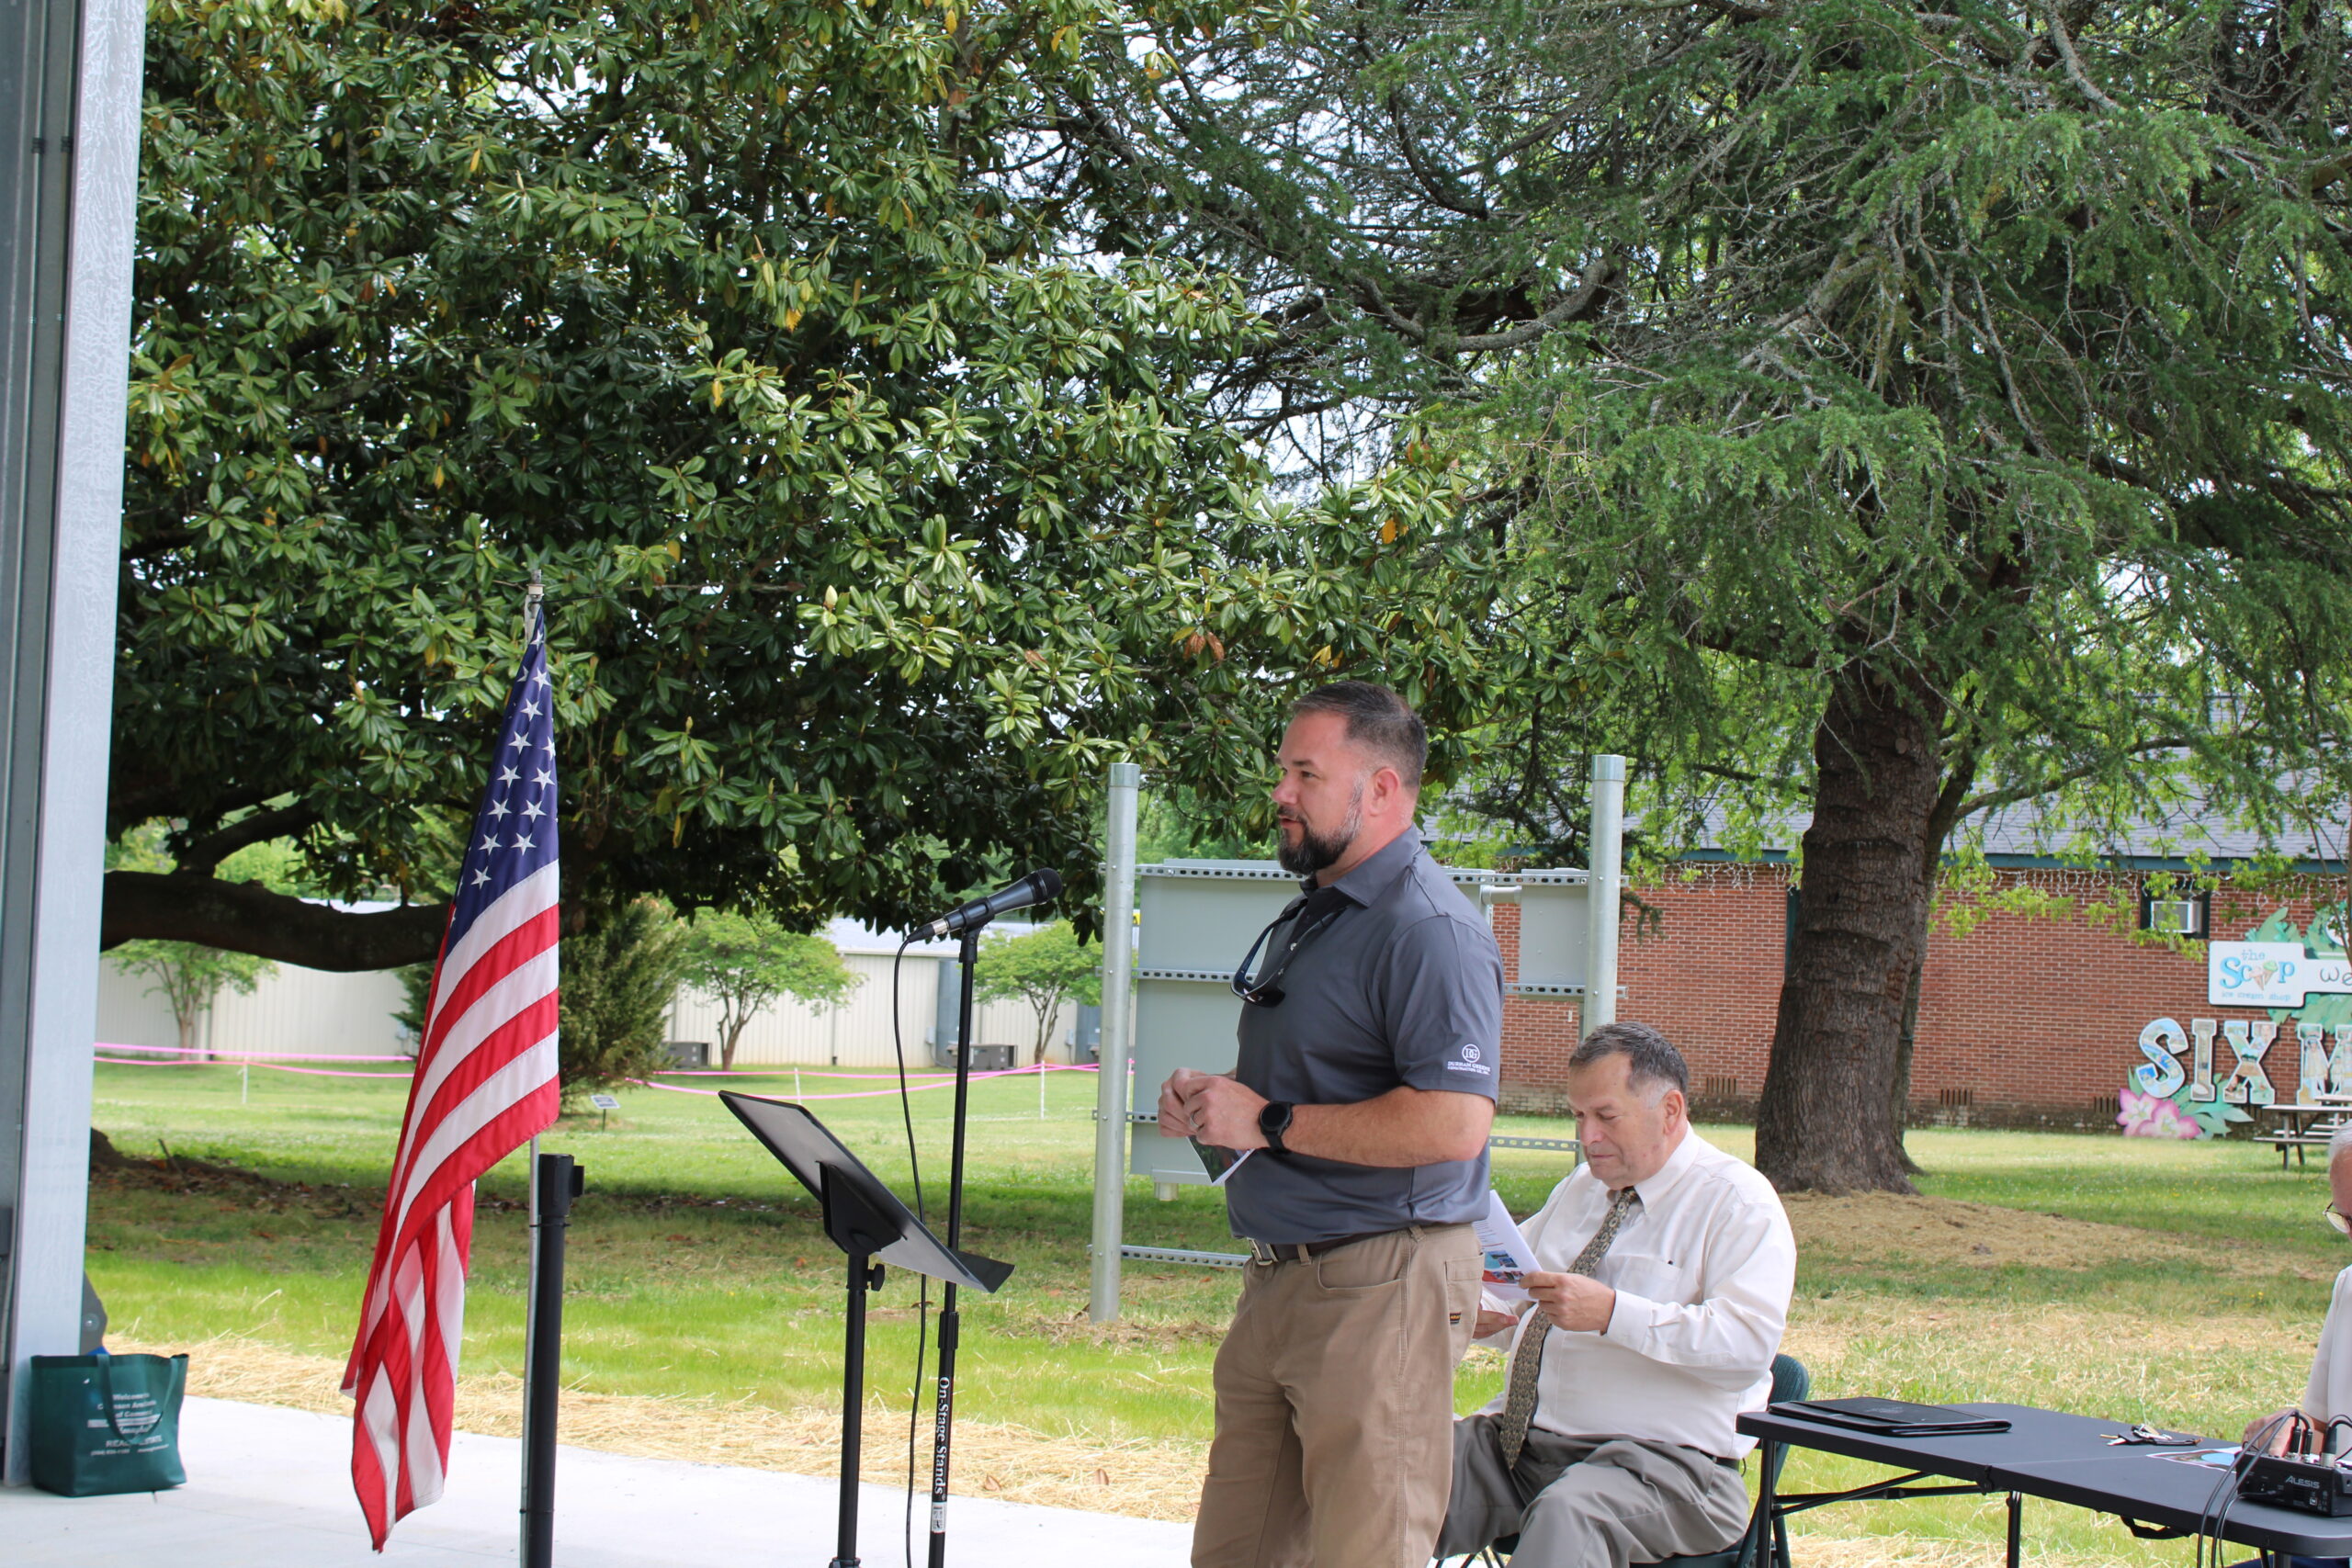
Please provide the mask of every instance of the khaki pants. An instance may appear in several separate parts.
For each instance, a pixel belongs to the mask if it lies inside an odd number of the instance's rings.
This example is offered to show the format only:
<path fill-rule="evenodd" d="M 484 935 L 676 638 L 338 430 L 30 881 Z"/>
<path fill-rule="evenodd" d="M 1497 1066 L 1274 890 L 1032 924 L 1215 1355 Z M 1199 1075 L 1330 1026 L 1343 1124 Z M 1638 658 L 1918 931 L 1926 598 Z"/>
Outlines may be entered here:
<path fill-rule="evenodd" d="M 1503 1535 L 1519 1534 L 1512 1568 L 1618 1568 L 1724 1551 L 1738 1540 L 1747 1521 L 1748 1500 L 1738 1469 L 1688 1447 L 1624 1437 L 1569 1437 L 1531 1427 L 1516 1468 L 1505 1469 L 1496 1434 L 1498 1416 L 1479 1414 L 1462 1419 L 1455 1430 L 1452 1497 L 1436 1555 L 1446 1558 L 1475 1553 Z"/>
<path fill-rule="evenodd" d="M 1242 1296 L 1214 1366 L 1216 1427 L 1193 1540 L 1193 1568 L 1426 1568 L 1443 1517 L 1453 1471 L 1453 1373 L 1474 1332 L 1481 1257 L 1470 1225 L 1413 1227 L 1356 1243 L 1311 1259 L 1246 1265 Z"/>

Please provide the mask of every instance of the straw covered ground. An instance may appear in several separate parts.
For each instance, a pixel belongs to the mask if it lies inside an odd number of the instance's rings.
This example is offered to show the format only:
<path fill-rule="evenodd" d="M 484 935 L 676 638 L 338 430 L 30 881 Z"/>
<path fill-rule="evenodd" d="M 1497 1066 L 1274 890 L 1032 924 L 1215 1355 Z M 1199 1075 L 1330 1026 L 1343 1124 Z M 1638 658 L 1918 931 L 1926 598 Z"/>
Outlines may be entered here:
<path fill-rule="evenodd" d="M 1816 1392 L 2009 1400 L 2224 1435 L 2298 1392 L 2342 1246 L 2318 1221 L 2322 1185 L 2255 1147 L 2025 1134 L 1916 1132 L 1925 1198 L 1792 1199 L 1802 1263 L 1786 1348 L 1812 1369 Z M 563 1440 L 614 1451 L 828 1475 L 835 1466 L 841 1279 L 808 1202 L 710 1100 L 637 1091 L 608 1127 L 567 1123 L 547 1141 L 586 1165 L 590 1192 L 575 1212 L 567 1303 Z M 159 1074 L 100 1068 L 98 1120 L 123 1157 L 94 1177 L 91 1271 L 113 1314 L 116 1347 L 191 1351 L 194 1393 L 333 1412 L 401 1102 L 386 1087 L 317 1080 L 242 1086 L 229 1068 Z M 965 1301 L 956 1491 L 1170 1520 L 1190 1517 L 1211 1423 L 1207 1371 L 1237 1286 L 1232 1271 L 1129 1264 L 1117 1323 L 1093 1324 L 1087 1308 L 1091 1085 L 1076 1074 L 1049 1077 L 1042 1117 L 1034 1081 L 976 1089 L 966 1247 L 1019 1266 L 1001 1293 Z M 519 1427 L 524 1235 L 520 1170 L 510 1165 L 485 1181 L 477 1234 L 458 1421 L 467 1430 L 512 1435 Z M 1807 1565 L 1977 1563 L 1996 1557 L 2004 1521 L 1997 1500 L 1958 1499 L 1827 1510 L 1800 1519 L 1798 1555 Z M 875 1300 L 865 1479 L 902 1483 L 919 1314 L 911 1282 L 896 1276 Z M 2034 1561 L 2067 1568 L 2132 1568 L 2186 1560 L 2186 1543 L 2142 1543 L 2076 1510 L 2029 1506 Z M 1166 1204 L 1129 1184 L 1127 1240 L 1164 1247 L 1227 1248 L 1215 1193 L 1188 1190 Z M 826 1120 L 903 1192 L 915 1185 L 894 1098 L 825 1103 Z M 1498 1153 L 1495 1184 L 1516 1213 L 1532 1211 L 1565 1171 L 1556 1155 Z M 915 1130 L 935 1220 L 945 1134 L 944 1097 L 917 1095 Z M 1869 1468 L 1805 1453 L 1792 1460 L 1791 1485 L 1820 1490 L 1860 1483 Z M 1501 1357 L 1480 1350 L 1460 1372 L 1456 1407 L 1475 1408 L 1500 1387 Z M 1711 1142 L 1745 1156 L 1745 1129 L 1708 1127 Z M 1561 1123 L 1513 1118 L 1508 1132 L 1561 1137 Z"/>

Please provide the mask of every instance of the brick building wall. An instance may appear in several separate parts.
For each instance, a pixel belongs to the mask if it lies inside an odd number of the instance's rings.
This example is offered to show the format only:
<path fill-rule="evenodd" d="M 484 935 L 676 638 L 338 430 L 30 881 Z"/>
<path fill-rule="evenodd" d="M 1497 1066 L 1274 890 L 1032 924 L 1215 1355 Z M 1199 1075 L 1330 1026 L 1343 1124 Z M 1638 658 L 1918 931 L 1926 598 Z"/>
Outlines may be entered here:
<path fill-rule="evenodd" d="M 2141 1057 L 2140 1031 L 2154 1018 L 2267 1019 L 2267 1014 L 2208 1005 L 2201 956 L 2132 939 L 2134 920 L 2101 921 L 2098 907 L 2119 898 L 2136 915 L 2137 874 L 2030 869 L 1999 872 L 1990 897 L 2029 892 L 2040 906 L 2034 913 L 1971 909 L 1980 897 L 1954 897 L 1929 931 L 1911 1090 L 1914 1121 L 2112 1127 L 2116 1095 Z M 1784 964 L 1789 875 L 1781 865 L 1709 863 L 1688 878 L 1634 889 L 1642 904 L 1621 926 L 1619 1016 L 1657 1024 L 1690 1062 L 1695 1107 L 1705 1116 L 1747 1119 L 1763 1085 Z M 1566 1063 L 1580 1031 L 1575 1001 L 1513 998 L 1505 1004 L 1503 1055 L 1505 1103 L 1517 1111 L 1559 1111 Z M 2300 878 L 2281 886 L 2244 892 L 2225 882 L 2211 898 L 2211 932 L 2234 939 L 2280 908 L 2301 928 L 2317 907 L 2343 897 L 2340 880 Z M 2291 1025 L 2262 1064 L 2282 1100 L 2292 1098 L 2298 1065 Z M 1506 904 L 1495 913 L 1508 973 L 1515 973 L 1519 910 Z M 2233 1058 L 2226 1044 L 2216 1041 L 2217 1072 L 2226 1074 Z"/>

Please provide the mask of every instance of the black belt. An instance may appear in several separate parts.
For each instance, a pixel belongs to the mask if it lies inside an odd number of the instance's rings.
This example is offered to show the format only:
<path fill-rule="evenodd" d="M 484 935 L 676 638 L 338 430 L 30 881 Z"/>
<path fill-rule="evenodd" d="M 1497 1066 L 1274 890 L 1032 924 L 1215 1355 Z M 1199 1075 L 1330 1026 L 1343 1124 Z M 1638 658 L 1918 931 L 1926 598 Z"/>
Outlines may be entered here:
<path fill-rule="evenodd" d="M 1268 1265 L 1287 1261 L 1307 1261 L 1337 1249 L 1363 1242 L 1399 1234 L 1413 1227 L 1398 1227 L 1391 1230 L 1360 1233 L 1317 1241 L 1300 1243 L 1272 1244 L 1253 1239 L 1250 1241 L 1253 1262 Z"/>

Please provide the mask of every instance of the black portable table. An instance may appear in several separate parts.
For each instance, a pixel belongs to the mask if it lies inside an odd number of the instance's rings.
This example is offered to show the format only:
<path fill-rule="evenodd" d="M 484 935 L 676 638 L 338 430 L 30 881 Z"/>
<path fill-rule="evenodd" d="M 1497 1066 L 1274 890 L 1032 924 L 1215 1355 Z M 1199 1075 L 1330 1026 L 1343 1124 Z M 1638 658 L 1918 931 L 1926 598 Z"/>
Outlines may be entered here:
<path fill-rule="evenodd" d="M 2021 1562 L 2022 1498 L 2032 1496 L 2119 1516 L 2137 1535 L 2188 1535 L 2199 1529 L 2209 1498 L 2226 1472 L 2160 1456 L 2195 1450 L 2145 1447 L 2110 1447 L 2101 1435 L 2127 1430 L 2131 1424 L 1998 1403 L 1971 1403 L 1954 1408 L 2010 1420 L 2007 1433 L 1895 1438 L 1766 1412 L 1743 1413 L 1736 1425 L 1747 1435 L 1897 1468 L 1907 1473 L 1839 1493 L 1784 1495 L 1770 1488 L 1758 1498 L 1758 1521 L 1773 1524 L 1789 1514 L 1834 1503 L 1896 1497 L 2007 1494 L 2007 1562 L 2014 1568 Z M 2265 1551 L 2321 1558 L 2352 1557 L 2352 1517 L 2332 1518 L 2240 1500 L 2230 1505 L 2219 1533 L 2231 1541 Z M 1950 1484 L 1917 1485 L 1929 1478 L 1945 1478 Z"/>

